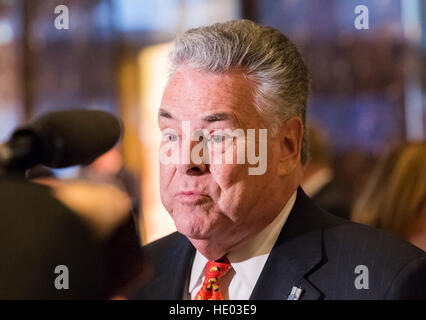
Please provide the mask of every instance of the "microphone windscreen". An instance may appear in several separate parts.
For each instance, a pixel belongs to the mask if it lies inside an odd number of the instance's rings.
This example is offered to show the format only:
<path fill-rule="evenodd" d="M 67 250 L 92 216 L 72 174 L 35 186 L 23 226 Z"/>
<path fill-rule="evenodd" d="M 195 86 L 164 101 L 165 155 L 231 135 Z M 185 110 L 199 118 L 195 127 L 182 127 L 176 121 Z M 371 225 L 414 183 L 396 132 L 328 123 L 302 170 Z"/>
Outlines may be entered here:
<path fill-rule="evenodd" d="M 48 113 L 36 120 L 32 126 L 42 137 L 43 145 L 43 157 L 42 164 L 49 167 L 56 168 L 62 168 L 80 164 L 87 165 L 112 148 L 120 139 L 122 135 L 122 124 L 117 118 L 108 112 L 97 110 L 68 110 Z"/>

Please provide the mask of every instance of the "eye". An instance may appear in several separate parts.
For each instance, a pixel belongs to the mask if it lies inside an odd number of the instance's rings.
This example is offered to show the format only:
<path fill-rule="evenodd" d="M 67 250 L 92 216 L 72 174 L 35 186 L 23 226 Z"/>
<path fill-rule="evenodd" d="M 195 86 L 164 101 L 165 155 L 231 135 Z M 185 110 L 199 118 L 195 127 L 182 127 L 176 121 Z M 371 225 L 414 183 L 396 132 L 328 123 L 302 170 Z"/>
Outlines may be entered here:
<path fill-rule="evenodd" d="M 211 141 L 213 141 L 215 143 L 221 143 L 225 140 L 225 136 L 223 135 L 213 134 L 215 135 L 211 135 Z"/>
<path fill-rule="evenodd" d="M 163 141 L 168 142 L 174 142 L 178 141 L 179 137 L 178 135 L 173 133 L 167 132 L 165 133 L 163 133 Z"/>
<path fill-rule="evenodd" d="M 167 134 L 166 138 L 167 138 L 168 141 L 173 142 L 177 141 L 178 140 L 178 136 L 175 134 Z"/>
<path fill-rule="evenodd" d="M 231 135 L 226 133 L 224 134 L 219 134 L 215 133 L 217 134 L 212 134 L 209 139 L 215 143 L 222 143 L 226 141 L 233 140 L 234 137 Z"/>

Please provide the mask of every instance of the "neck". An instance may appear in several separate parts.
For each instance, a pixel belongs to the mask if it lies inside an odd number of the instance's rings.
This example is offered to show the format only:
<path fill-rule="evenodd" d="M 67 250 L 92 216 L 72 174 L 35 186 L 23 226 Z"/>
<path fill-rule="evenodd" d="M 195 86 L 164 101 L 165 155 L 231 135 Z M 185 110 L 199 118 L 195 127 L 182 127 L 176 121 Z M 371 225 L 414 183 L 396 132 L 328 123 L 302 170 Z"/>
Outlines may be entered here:
<path fill-rule="evenodd" d="M 196 249 L 205 257 L 209 260 L 217 260 L 221 258 L 226 255 L 229 251 L 230 247 L 222 243 L 219 245 L 217 244 L 213 241 L 202 239 L 203 240 L 195 239 L 191 239 L 192 238 L 189 239 Z"/>

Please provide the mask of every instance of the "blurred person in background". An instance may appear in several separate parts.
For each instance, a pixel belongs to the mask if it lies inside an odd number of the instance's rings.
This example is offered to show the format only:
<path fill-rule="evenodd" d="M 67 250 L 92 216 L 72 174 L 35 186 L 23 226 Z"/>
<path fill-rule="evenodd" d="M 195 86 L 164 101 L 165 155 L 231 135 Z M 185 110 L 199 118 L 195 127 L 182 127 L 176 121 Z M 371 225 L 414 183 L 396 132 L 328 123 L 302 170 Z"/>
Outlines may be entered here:
<path fill-rule="evenodd" d="M 366 186 L 355 204 L 352 215 L 354 221 L 389 231 L 399 236 L 426 251 L 426 141 L 401 144 L 393 149 L 379 162 Z"/>
<path fill-rule="evenodd" d="M 108 298 L 106 294 L 108 283 L 106 273 L 106 261 L 103 248 L 92 229 L 82 217 L 52 195 L 51 189 L 43 185 L 11 176 L 0 176 L 0 256 L 0 299 L 97 299 Z M 59 280 L 65 289 L 58 289 L 56 284 L 59 277 L 63 276 L 55 271 L 58 266 L 66 267 L 68 277 Z"/>
<path fill-rule="evenodd" d="M 328 137 L 322 128 L 317 124 L 312 124 L 307 127 L 307 138 L 309 145 L 309 153 L 310 157 L 308 162 L 304 167 L 303 179 L 301 185 L 306 194 L 321 208 L 340 217 L 348 219 L 350 215 L 350 201 L 346 191 L 337 181 L 334 175 L 333 165 L 332 152 Z"/>
<path fill-rule="evenodd" d="M 144 266 L 140 242 L 131 208 L 131 201 L 127 194 L 113 185 L 85 180 L 78 180 L 74 181 L 60 182 L 54 187 L 54 196 L 79 215 L 91 228 L 101 243 L 107 260 L 106 269 L 107 274 L 106 297 L 121 296 L 127 296 L 127 292 L 144 277 Z"/>
<path fill-rule="evenodd" d="M 27 177 L 33 181 L 48 187 L 55 198 L 72 211 L 88 226 L 101 247 L 105 256 L 106 262 L 105 266 L 107 279 L 104 285 L 104 297 L 126 296 L 132 285 L 139 284 L 139 280 L 144 278 L 144 266 L 140 248 L 141 244 L 135 221 L 135 212 L 138 206 L 138 198 L 134 191 L 136 182 L 123 166 L 118 148 L 116 147 L 95 160 L 91 165 L 82 168 L 75 179 L 58 179 L 50 169 L 41 166 L 37 166 L 27 172 Z M 133 194 L 133 198 L 128 194 L 128 189 Z"/>
<path fill-rule="evenodd" d="M 116 222 L 114 231 L 105 243 L 108 256 L 110 261 L 111 283 L 111 288 L 116 290 L 125 283 L 126 290 L 120 290 L 120 295 L 125 296 L 132 290 L 131 286 L 137 286 L 139 277 L 143 278 L 145 273 L 141 253 L 141 237 L 139 227 L 140 197 L 141 192 L 138 179 L 125 167 L 119 144 L 97 159 L 90 165 L 82 167 L 79 178 L 88 181 L 94 182 L 99 186 L 103 186 L 105 194 L 104 210 L 108 212 L 107 207 L 114 208 Z M 93 213 L 99 211 L 94 208 Z M 94 216 L 100 217 L 99 213 Z M 127 207 L 123 206 L 127 203 Z"/>
<path fill-rule="evenodd" d="M 93 163 L 88 166 L 82 167 L 81 172 L 81 177 L 89 180 L 116 186 L 118 188 L 127 194 L 131 202 L 131 208 L 136 219 L 138 217 L 140 208 L 140 188 L 138 179 L 127 169 L 123 163 L 123 161 L 119 146 L 118 145 L 94 161 Z"/>

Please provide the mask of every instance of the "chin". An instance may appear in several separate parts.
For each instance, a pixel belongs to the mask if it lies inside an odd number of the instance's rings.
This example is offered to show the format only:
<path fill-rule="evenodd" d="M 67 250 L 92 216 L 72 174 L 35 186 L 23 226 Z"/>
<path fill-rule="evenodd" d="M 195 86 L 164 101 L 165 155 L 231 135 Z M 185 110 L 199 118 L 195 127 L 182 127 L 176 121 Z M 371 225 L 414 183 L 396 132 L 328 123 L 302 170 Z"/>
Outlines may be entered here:
<path fill-rule="evenodd" d="M 184 235 L 188 238 L 194 240 L 205 240 L 209 239 L 210 232 L 208 231 L 200 230 L 198 226 L 176 226 L 178 232 Z"/>
<path fill-rule="evenodd" d="M 211 224 L 205 221 L 206 213 L 194 212 L 193 210 L 187 211 L 180 210 L 178 214 L 172 216 L 176 227 L 177 231 L 182 234 L 189 238 L 202 240 L 203 239 L 208 239 L 211 233 Z"/>

